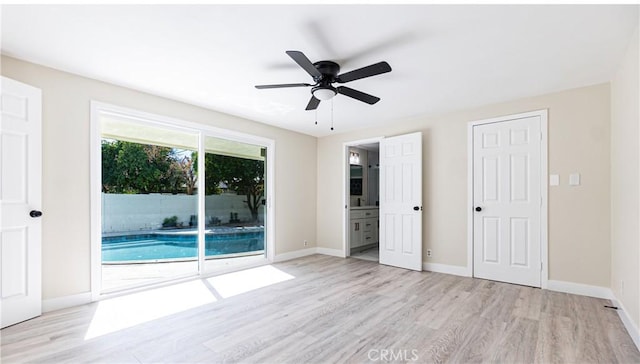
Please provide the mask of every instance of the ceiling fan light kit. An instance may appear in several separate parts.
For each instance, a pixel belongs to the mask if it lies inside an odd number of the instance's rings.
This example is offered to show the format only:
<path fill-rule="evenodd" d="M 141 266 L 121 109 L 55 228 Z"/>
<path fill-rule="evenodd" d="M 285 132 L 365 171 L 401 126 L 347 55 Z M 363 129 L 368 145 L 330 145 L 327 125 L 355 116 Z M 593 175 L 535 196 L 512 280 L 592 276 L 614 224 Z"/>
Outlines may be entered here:
<path fill-rule="evenodd" d="M 329 100 L 338 94 L 341 94 L 366 103 L 372 105 L 378 102 L 381 98 L 344 86 L 334 87 L 332 83 L 344 83 L 385 73 L 390 72 L 391 68 L 387 62 L 381 62 L 341 74 L 339 74 L 340 67 L 337 63 L 330 61 L 321 61 L 313 63 L 300 51 L 285 51 L 289 56 L 312 77 L 314 84 L 302 83 L 285 84 L 263 85 L 256 85 L 256 89 L 284 88 L 289 87 L 312 87 L 311 92 L 311 98 L 307 105 L 306 110 L 316 110 L 321 101 Z"/>
<path fill-rule="evenodd" d="M 312 89 L 312 93 L 314 97 L 322 101 L 328 100 L 332 98 L 337 94 L 337 90 L 334 87 L 330 86 L 317 86 Z"/>

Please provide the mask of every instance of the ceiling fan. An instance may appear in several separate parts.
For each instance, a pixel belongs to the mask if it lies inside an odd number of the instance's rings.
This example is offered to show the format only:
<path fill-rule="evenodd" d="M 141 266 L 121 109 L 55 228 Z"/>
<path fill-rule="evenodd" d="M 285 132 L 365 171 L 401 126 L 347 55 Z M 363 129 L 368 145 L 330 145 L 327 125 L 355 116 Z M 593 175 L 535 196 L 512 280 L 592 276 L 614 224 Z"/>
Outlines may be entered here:
<path fill-rule="evenodd" d="M 344 86 L 333 87 L 332 83 L 344 83 L 389 72 L 391 68 L 387 62 L 381 62 L 338 75 L 340 67 L 337 63 L 330 61 L 320 61 L 313 63 L 300 51 L 285 51 L 289 56 L 313 78 L 314 84 L 302 83 L 263 85 L 256 85 L 256 89 L 284 88 L 291 87 L 312 87 L 311 91 L 312 95 L 310 100 L 305 110 L 315 110 L 322 100 L 328 100 L 332 98 L 337 94 L 341 94 L 372 105 L 381 100 L 378 97 Z"/>

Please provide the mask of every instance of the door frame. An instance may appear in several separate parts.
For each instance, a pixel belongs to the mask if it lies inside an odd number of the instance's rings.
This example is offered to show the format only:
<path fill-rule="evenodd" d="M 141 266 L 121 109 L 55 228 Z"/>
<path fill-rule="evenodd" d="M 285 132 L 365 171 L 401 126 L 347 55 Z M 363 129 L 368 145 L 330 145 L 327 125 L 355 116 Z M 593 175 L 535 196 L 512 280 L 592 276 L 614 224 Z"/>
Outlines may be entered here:
<path fill-rule="evenodd" d="M 512 120 L 540 116 L 541 138 L 540 153 L 541 210 L 540 225 L 541 272 L 541 288 L 545 290 L 548 286 L 548 172 L 548 109 L 543 109 L 534 111 L 491 118 L 487 119 L 477 120 L 468 122 L 467 131 L 467 137 L 468 165 L 467 174 L 468 180 L 467 185 L 468 189 L 467 236 L 467 275 L 473 278 L 474 268 L 473 256 L 474 244 L 474 235 L 473 222 L 474 216 L 473 209 L 474 205 L 473 186 L 474 157 L 473 138 L 473 127 L 479 125 L 511 121 Z"/>
<path fill-rule="evenodd" d="M 382 136 L 345 142 L 343 144 L 343 159 L 342 157 L 343 165 L 343 207 L 344 205 L 343 214 L 342 233 L 343 237 L 342 242 L 342 257 L 349 257 L 350 255 L 349 241 L 350 211 L 350 173 L 349 152 L 349 148 L 365 144 L 378 143 L 385 138 Z"/>

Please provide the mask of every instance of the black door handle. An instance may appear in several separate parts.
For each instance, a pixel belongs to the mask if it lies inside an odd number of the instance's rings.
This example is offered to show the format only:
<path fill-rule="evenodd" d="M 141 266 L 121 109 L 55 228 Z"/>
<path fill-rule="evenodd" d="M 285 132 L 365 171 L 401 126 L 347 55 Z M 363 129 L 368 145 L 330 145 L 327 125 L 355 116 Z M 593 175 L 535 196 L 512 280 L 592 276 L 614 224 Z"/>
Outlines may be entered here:
<path fill-rule="evenodd" d="M 475 211 L 479 212 L 482 211 L 482 208 L 478 206 L 478 207 L 475 208 Z"/>
<path fill-rule="evenodd" d="M 36 218 L 42 216 L 42 212 L 37 210 L 31 210 L 29 214 L 32 218 Z"/>

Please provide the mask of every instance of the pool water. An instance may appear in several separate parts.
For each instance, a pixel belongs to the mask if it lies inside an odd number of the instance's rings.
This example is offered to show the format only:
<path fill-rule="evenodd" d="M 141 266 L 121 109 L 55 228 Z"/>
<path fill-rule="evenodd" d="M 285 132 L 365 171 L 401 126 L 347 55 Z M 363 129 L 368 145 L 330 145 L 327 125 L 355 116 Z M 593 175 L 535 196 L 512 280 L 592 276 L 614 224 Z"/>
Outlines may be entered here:
<path fill-rule="evenodd" d="M 102 242 L 102 261 L 106 263 L 125 262 L 152 262 L 166 260 L 193 259 L 197 258 L 197 237 L 193 231 L 183 233 L 157 233 L 103 237 Z M 245 253 L 264 250 L 264 231 L 254 229 L 247 231 L 227 231 L 205 234 L 205 256 L 209 257 L 227 254 Z"/>

